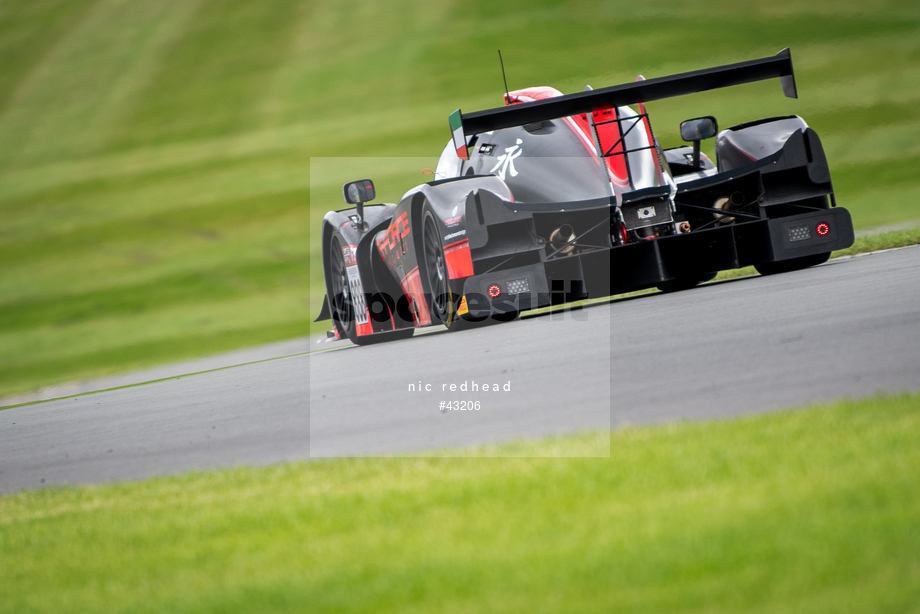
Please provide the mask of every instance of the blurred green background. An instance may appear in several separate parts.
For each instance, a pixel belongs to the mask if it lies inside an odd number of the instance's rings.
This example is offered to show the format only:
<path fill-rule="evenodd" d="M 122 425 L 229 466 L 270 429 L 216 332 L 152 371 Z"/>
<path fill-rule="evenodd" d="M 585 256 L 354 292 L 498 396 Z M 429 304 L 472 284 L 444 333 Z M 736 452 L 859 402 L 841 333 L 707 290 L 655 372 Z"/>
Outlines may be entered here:
<path fill-rule="evenodd" d="M 654 128 L 665 146 L 677 145 L 677 122 L 700 114 L 715 114 L 723 126 L 770 115 L 800 113 L 824 139 L 840 203 L 852 210 L 858 230 L 920 219 L 920 5 L 915 0 L 868 3 L 828 1 L 694 2 L 418 1 L 377 2 L 192 0 L 2 0 L 0 12 L 0 395 L 309 333 L 322 291 L 314 229 L 327 209 L 341 208 L 340 176 L 311 169 L 311 157 L 414 157 L 404 167 L 389 160 L 333 164 L 346 179 L 373 177 L 383 198 L 391 201 L 425 177 L 420 171 L 448 140 L 447 114 L 458 107 L 471 111 L 501 104 L 502 82 L 495 49 L 503 50 L 510 88 L 551 84 L 566 93 L 601 86 L 770 55 L 791 46 L 801 99 L 783 99 L 777 82 L 763 83 L 650 104 Z"/>

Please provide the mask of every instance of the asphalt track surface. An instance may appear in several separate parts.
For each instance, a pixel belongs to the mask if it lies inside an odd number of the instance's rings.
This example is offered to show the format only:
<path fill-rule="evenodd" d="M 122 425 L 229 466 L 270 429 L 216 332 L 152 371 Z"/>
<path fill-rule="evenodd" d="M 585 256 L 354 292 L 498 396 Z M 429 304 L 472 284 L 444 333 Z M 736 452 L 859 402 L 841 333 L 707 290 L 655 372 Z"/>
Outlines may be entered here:
<path fill-rule="evenodd" d="M 246 365 L 139 386 L 0 410 L 0 493 L 65 484 L 97 483 L 245 464 L 259 465 L 315 457 L 400 453 L 495 442 L 589 429 L 688 419 L 721 418 L 842 398 L 920 389 L 920 246 L 828 262 L 809 270 L 768 277 L 754 277 L 713 284 L 671 295 L 655 294 L 455 334 L 439 331 L 398 342 L 361 348 L 338 342 L 311 354 Z M 442 387 L 474 383 L 510 384 L 510 392 L 450 392 Z M 480 401 L 479 411 L 439 411 L 440 401 Z M 433 391 L 409 392 L 409 385 L 420 383 Z"/>

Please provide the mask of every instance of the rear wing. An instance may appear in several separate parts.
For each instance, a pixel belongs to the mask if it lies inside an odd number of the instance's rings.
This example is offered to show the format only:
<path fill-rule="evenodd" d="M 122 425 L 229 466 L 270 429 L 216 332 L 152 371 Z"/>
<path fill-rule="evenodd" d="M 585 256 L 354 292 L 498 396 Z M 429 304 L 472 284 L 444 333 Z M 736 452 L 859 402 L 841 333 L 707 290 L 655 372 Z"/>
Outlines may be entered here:
<path fill-rule="evenodd" d="M 789 98 L 797 98 L 797 93 L 790 50 L 786 47 L 775 56 L 614 86 L 531 102 L 517 104 L 464 114 L 458 108 L 448 119 L 459 158 L 468 159 L 466 136 L 565 117 L 589 113 L 602 108 L 615 107 L 679 96 L 779 77 L 783 92 Z"/>

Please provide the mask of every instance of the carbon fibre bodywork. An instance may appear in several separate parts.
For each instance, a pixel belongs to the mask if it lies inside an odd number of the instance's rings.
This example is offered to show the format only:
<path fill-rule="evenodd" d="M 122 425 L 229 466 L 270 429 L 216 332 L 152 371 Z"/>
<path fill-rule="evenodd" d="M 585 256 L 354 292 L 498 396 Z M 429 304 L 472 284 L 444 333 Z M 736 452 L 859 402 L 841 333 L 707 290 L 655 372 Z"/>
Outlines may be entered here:
<path fill-rule="evenodd" d="M 319 319 L 333 318 L 336 334 L 360 344 L 406 336 L 416 327 L 443 323 L 453 330 L 489 318 L 510 318 L 522 310 L 658 286 L 663 290 L 683 289 L 712 278 L 718 271 L 752 265 L 767 274 L 822 263 L 832 250 L 848 247 L 855 240 L 849 213 L 836 205 L 829 169 L 819 137 L 799 116 L 764 119 L 723 130 L 716 135 L 715 163 L 699 153 L 699 145 L 661 150 L 642 101 L 768 78 L 781 77 L 786 95 L 796 95 L 788 49 L 775 57 L 565 96 L 547 87 L 509 92 L 505 107 L 464 115 L 459 110 L 450 116 L 454 138 L 442 154 L 435 181 L 412 188 L 397 204 L 367 205 L 362 220 L 354 209 L 331 212 L 324 218 L 322 238 L 327 294 Z"/>

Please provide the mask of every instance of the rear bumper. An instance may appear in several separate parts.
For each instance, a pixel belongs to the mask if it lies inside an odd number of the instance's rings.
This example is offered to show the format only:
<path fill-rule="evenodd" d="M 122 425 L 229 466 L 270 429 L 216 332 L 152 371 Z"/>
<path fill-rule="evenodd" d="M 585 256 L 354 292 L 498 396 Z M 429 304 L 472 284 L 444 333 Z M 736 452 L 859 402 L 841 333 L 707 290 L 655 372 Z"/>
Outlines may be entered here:
<path fill-rule="evenodd" d="M 497 270 L 466 278 L 463 288 L 472 317 L 479 317 L 495 313 L 517 311 L 588 298 L 598 298 L 653 287 L 672 280 L 690 278 L 724 270 L 821 254 L 850 247 L 855 239 L 851 218 L 848 210 L 838 207 L 778 218 L 749 221 L 599 250 L 514 268 Z M 526 281 L 527 292 L 514 293 L 511 289 L 520 289 L 522 280 Z M 498 288 L 498 296 L 491 297 L 488 289 L 493 286 Z"/>

